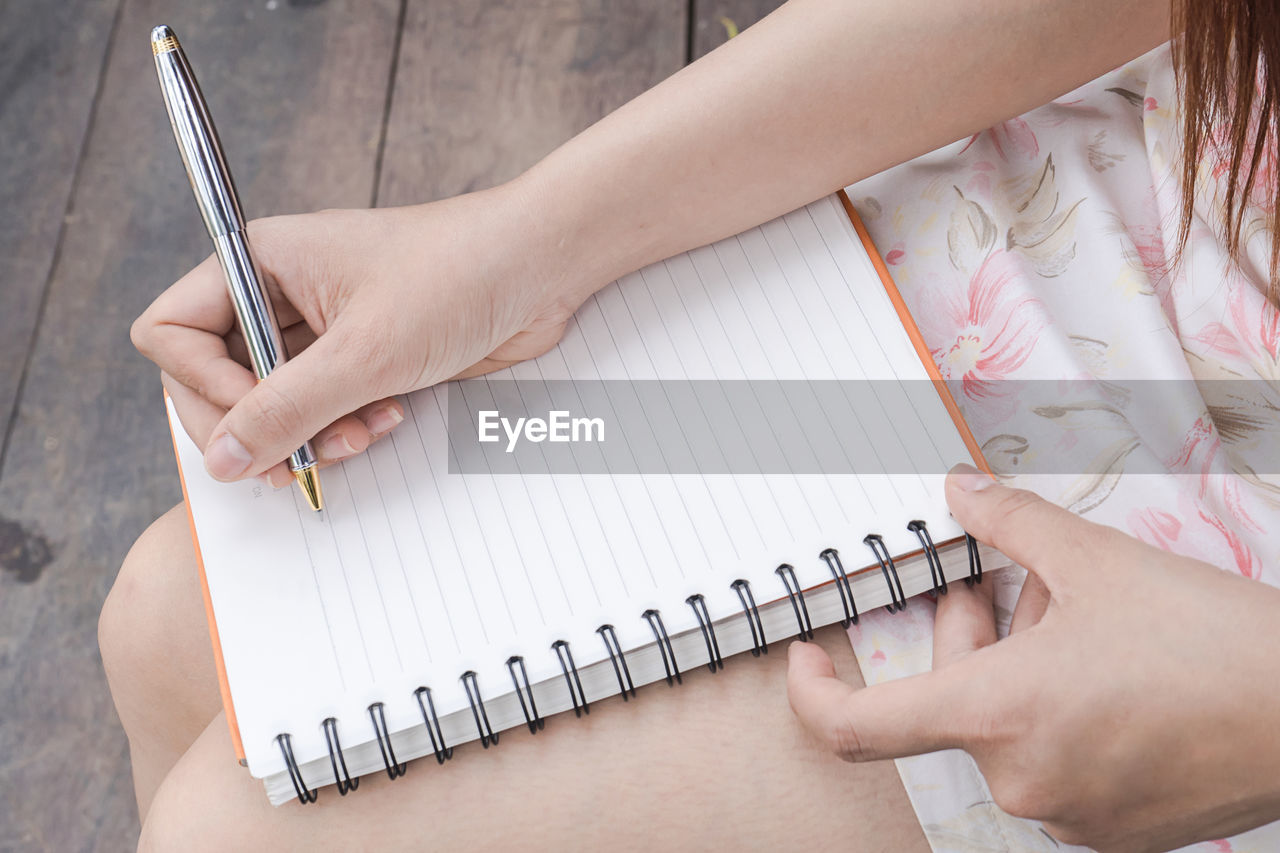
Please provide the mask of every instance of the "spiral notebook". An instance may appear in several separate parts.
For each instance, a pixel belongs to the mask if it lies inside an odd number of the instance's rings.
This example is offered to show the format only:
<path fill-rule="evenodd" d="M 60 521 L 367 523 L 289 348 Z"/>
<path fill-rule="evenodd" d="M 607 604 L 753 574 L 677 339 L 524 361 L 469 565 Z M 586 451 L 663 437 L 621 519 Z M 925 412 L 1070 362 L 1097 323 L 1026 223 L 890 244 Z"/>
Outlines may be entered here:
<path fill-rule="evenodd" d="M 828 418 L 824 428 L 871 459 L 899 459 L 893 466 L 842 474 L 650 472 L 631 474 L 462 472 L 449 435 L 450 388 L 440 385 L 405 397 L 406 421 L 365 454 L 323 472 L 327 509 L 312 514 L 293 488 L 273 491 L 254 481 L 226 485 L 212 480 L 170 406 L 175 445 L 196 543 L 226 714 L 237 755 L 275 803 L 348 793 L 369 773 L 446 772 L 455 747 L 477 739 L 486 747 L 571 721 L 601 699 L 618 694 L 642 702 L 647 684 L 678 686 L 692 669 L 751 665 L 750 659 L 827 623 L 850 623 L 871 608 L 902 609 L 912 595 L 980 577 L 983 557 L 991 570 L 999 556 L 980 549 L 950 518 L 942 494 L 943 472 L 957 461 L 983 462 L 889 276 L 843 192 L 737 236 L 648 267 L 613 283 L 582 305 L 559 346 L 543 356 L 476 382 L 689 380 L 871 383 L 874 393 Z M 752 419 L 768 423 L 786 405 L 757 409 Z M 660 439 L 673 447 L 682 441 L 678 430 Z M 485 760 L 474 748 L 456 760 Z"/>

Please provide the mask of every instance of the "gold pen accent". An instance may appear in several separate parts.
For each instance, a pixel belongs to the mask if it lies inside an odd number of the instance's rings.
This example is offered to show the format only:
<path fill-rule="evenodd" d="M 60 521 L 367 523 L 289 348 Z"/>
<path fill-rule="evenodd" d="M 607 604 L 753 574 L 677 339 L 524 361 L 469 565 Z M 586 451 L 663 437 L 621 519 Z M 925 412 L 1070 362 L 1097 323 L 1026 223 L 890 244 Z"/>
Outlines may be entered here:
<path fill-rule="evenodd" d="M 170 36 L 158 39 L 152 40 L 153 55 L 157 55 L 168 52 L 172 52 L 178 48 L 178 43 L 175 37 Z"/>
<path fill-rule="evenodd" d="M 295 480 L 311 508 L 315 511 L 323 510 L 323 497 L 319 479 L 316 473 L 316 467 L 312 466 L 294 471 Z"/>

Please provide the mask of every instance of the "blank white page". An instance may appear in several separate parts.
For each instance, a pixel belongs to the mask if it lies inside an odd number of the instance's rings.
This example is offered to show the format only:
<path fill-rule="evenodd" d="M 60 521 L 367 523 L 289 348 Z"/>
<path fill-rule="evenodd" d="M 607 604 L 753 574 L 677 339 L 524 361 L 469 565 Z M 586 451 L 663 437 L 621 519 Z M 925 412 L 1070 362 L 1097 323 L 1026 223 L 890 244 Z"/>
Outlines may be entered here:
<path fill-rule="evenodd" d="M 423 725 L 413 690 L 428 685 L 441 715 L 468 707 L 459 675 L 473 669 L 486 697 L 511 691 L 505 660 L 521 653 L 533 682 L 562 675 L 550 645 L 566 639 L 579 666 L 608 658 L 596 627 L 612 623 L 625 649 L 653 641 L 641 612 L 656 607 L 672 634 L 697 627 L 686 597 L 702 592 L 713 620 L 742 612 L 729 583 L 745 577 L 763 602 L 785 594 L 773 570 L 789 562 L 803 587 L 831 579 L 818 554 L 826 546 L 866 555 L 863 536 L 879 532 L 894 555 L 919 549 L 906 523 L 924 518 L 937 542 L 961 535 L 943 504 L 940 471 L 970 457 L 954 424 L 927 382 L 927 374 L 837 197 L 829 197 L 746 233 L 645 268 L 603 289 L 581 306 L 559 346 L 537 359 L 491 375 L 492 380 L 624 379 L 783 380 L 799 406 L 814 380 L 877 379 L 857 400 L 824 395 L 812 436 L 839 435 L 866 474 L 855 476 L 451 473 L 444 386 L 406 396 L 406 421 L 369 452 L 321 473 L 327 509 L 312 514 L 294 488 L 273 491 L 255 482 L 221 484 L 207 477 L 198 451 L 174 420 L 177 447 L 202 556 L 236 718 L 250 770 L 257 778 L 285 770 L 274 738 L 287 731 L 300 763 L 327 756 L 321 721 L 335 716 L 345 744 L 372 739 L 369 704 L 382 701 L 392 733 Z M 495 384 L 466 385 L 467 405 L 483 408 Z M 664 452 L 681 451 L 678 431 L 660 436 Z M 673 412 L 648 411 L 659 423 L 663 415 L 702 416 L 673 402 Z M 777 450 L 789 458 L 809 452 L 800 441 Z M 753 416 L 767 420 L 779 402 L 763 401 Z"/>

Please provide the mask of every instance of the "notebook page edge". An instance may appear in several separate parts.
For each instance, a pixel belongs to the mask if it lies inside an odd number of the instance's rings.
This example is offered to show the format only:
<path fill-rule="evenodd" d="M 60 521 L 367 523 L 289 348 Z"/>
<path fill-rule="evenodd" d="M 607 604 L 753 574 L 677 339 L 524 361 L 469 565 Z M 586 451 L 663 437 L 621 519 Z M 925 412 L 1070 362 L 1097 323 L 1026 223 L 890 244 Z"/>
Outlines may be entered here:
<path fill-rule="evenodd" d="M 242 765 L 246 764 L 246 758 L 224 660 L 222 647 L 206 573 L 205 564 L 190 500 L 179 445 L 177 430 L 185 432 L 169 394 L 165 390 L 164 398 L 172 445 L 179 477 L 186 517 L 192 541 L 207 624 L 209 632 L 220 694 L 236 758 Z"/>
<path fill-rule="evenodd" d="M 972 457 L 975 465 L 988 474 L 994 474 L 959 407 L 939 371 L 916 323 L 888 269 L 887 265 L 874 243 L 865 224 L 854 207 L 846 189 L 842 188 L 836 194 L 841 205 L 879 277 L 923 366 L 933 381 L 935 389 Z"/>

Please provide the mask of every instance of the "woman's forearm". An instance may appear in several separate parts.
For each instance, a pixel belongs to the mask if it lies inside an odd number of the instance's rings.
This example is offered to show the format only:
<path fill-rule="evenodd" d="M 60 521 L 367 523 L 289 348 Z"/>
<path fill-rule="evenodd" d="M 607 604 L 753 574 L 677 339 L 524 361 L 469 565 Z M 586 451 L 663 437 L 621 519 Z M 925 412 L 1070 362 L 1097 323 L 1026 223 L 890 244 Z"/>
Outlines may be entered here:
<path fill-rule="evenodd" d="M 646 92 L 557 149 L 520 180 L 537 219 L 550 270 L 570 288 L 591 291 L 632 269 L 739 231 L 800 206 L 838 188 L 1035 107 L 1156 46 L 1169 37 L 1169 0 L 977 0 L 968 3 L 933 0 L 794 0 L 729 43 Z"/>
<path fill-rule="evenodd" d="M 391 397 L 455 376 L 477 374 L 539 355 L 557 342 L 571 314 L 591 292 L 633 269 L 770 219 L 869 174 L 1025 111 L 1149 49 L 1167 36 L 1168 0 L 794 0 L 741 36 L 615 112 L 561 147 L 520 178 L 495 189 L 417 207 L 279 218 L 250 225 L 258 262 L 296 314 L 294 334 L 314 330 L 318 339 L 261 384 L 225 350 L 230 308 L 216 260 L 207 261 L 162 295 L 134 326 L 134 342 L 167 373 L 169 392 L 188 431 L 206 450 L 206 464 L 215 476 L 228 481 L 269 471 L 289 478 L 280 461 L 307 439 L 338 448 L 325 461 L 345 458 L 382 434 L 399 405 Z"/>

